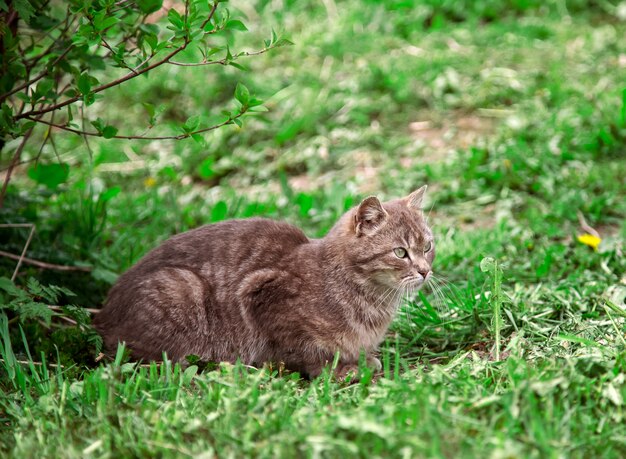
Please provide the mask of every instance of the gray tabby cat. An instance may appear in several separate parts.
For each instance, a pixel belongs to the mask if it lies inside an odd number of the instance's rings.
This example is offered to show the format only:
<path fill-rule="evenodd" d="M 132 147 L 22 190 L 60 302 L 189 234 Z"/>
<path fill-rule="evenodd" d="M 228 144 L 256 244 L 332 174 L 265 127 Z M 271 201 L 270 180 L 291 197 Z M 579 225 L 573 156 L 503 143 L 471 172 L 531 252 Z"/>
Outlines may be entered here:
<path fill-rule="evenodd" d="M 195 354 L 208 361 L 240 361 L 253 365 L 283 361 L 286 367 L 316 378 L 339 350 L 340 356 L 338 374 L 344 375 L 357 368 L 360 353 L 365 352 L 369 366 L 381 368 L 375 354 L 393 318 L 402 293 L 419 288 L 429 277 L 435 253 L 433 236 L 425 220 L 421 207 L 426 185 L 405 198 L 383 203 L 375 197 L 369 197 L 342 216 L 323 239 L 308 239 L 301 230 L 286 223 L 257 218 L 227 221 L 205 226 L 174 236 L 149 253 L 122 276 L 112 288 L 101 312 L 96 316 L 95 327 L 102 335 L 108 351 L 114 350 L 119 342 L 125 342 L 136 359 L 159 360 L 164 350 L 173 360 L 183 360 L 186 355 Z"/>

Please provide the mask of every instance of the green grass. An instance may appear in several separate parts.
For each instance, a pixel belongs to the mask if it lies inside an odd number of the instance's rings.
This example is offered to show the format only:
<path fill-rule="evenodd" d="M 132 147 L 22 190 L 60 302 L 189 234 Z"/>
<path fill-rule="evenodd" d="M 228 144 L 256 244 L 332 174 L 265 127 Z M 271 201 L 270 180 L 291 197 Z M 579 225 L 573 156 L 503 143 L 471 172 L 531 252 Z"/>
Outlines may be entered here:
<path fill-rule="evenodd" d="M 97 308 L 117 275 L 169 235 L 222 219 L 258 215 L 288 220 L 315 237 L 323 235 L 338 217 L 367 194 L 398 198 L 427 182 L 430 219 L 437 237 L 436 286 L 403 305 L 381 350 L 385 372 L 375 378 L 365 369 L 358 384 L 346 385 L 325 375 L 311 383 L 272 368 L 252 369 L 241 365 L 183 369 L 170 364 L 138 366 L 118 355 L 114 362 L 94 363 L 97 343 L 81 315 L 71 308 L 63 313 L 81 324 L 75 328 L 55 314 L 48 323 L 0 312 L 0 455 L 86 457 L 172 456 L 235 457 L 624 457 L 626 453 L 626 258 L 623 254 L 626 231 L 626 58 L 625 23 L 613 3 L 584 1 L 346 2 L 235 2 L 251 32 L 240 37 L 252 49 L 273 25 L 284 30 L 296 45 L 245 62 L 250 70 L 166 67 L 149 79 L 136 79 L 106 95 L 109 103 L 95 106 L 102 119 L 140 133 L 148 122 L 141 101 L 166 102 L 160 129 L 172 131 L 192 113 L 210 120 L 228 100 L 239 80 L 267 102 L 269 113 L 246 120 L 243 129 L 228 126 L 207 136 L 207 144 L 90 140 L 90 155 L 81 138 L 56 134 L 57 151 L 71 167 L 69 180 L 55 191 L 40 188 L 20 169 L 0 214 L 1 222 L 33 222 L 38 227 L 27 256 L 54 263 L 92 265 L 92 273 L 63 273 L 23 266 L 16 281 L 23 293 L 2 289 L 2 302 L 37 312 L 49 295 L 28 278 L 69 289 L 77 295 L 58 294 L 57 304 Z M 597 251 L 579 242 L 579 212 L 603 237 Z M 20 254 L 28 231 L 2 229 L 0 249 Z M 10 278 L 15 262 L 1 258 L 0 273 Z M 47 145 L 42 160 L 53 163 L 56 155 Z M 35 157 L 40 146 L 35 142 L 25 154 Z M 11 155 L 1 153 L 2 166 Z"/>

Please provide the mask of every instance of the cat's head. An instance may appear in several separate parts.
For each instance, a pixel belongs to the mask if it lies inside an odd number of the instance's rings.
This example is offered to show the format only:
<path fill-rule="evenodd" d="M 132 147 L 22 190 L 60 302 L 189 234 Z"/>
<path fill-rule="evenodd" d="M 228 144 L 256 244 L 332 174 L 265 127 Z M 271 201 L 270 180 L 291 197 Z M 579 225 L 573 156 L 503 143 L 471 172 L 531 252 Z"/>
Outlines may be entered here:
<path fill-rule="evenodd" d="M 427 224 L 422 208 L 423 199 L 427 187 L 423 186 L 404 198 L 382 203 L 375 196 L 368 197 L 343 217 L 339 236 L 342 240 L 344 262 L 351 267 L 359 278 L 383 288 L 415 290 L 423 285 L 431 276 L 432 265 L 435 255 L 435 242 L 432 231 Z"/>

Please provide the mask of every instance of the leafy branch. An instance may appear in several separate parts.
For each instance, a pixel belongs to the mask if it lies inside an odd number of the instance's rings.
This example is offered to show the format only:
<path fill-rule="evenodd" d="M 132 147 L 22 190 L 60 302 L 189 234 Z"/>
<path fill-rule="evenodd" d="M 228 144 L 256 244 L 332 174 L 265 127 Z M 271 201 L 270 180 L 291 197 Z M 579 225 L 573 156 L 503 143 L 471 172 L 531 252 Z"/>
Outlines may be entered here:
<path fill-rule="evenodd" d="M 190 116 L 180 128 L 180 134 L 160 135 L 145 135 L 155 127 L 160 111 L 148 103 L 143 103 L 150 115 L 149 125 L 143 134 L 118 133 L 118 129 L 99 118 L 90 118 L 86 109 L 102 97 L 104 91 L 121 85 L 164 65 L 189 66 L 221 65 L 244 69 L 236 60 L 244 57 L 255 56 L 292 43 L 273 32 L 260 50 L 232 52 L 229 45 L 219 45 L 219 36 L 248 30 L 240 20 L 233 19 L 221 0 L 186 0 L 180 9 L 169 8 L 166 20 L 154 20 L 162 6 L 162 0 L 99 2 L 72 0 L 66 8 L 50 2 L 21 1 L 7 2 L 0 0 L 0 47 L 4 51 L 0 60 L 0 149 L 11 139 L 22 139 L 9 161 L 5 182 L 0 192 L 0 209 L 7 190 L 7 185 L 14 168 L 23 163 L 22 156 L 27 144 L 39 136 L 33 134 L 36 126 L 45 125 L 47 131 L 36 158 L 38 160 L 44 144 L 59 130 L 87 137 L 98 137 L 131 140 L 182 140 L 188 138 L 203 142 L 203 134 L 230 124 L 241 126 L 244 115 L 265 111 L 261 101 L 251 96 L 243 85 L 238 85 L 235 92 L 236 108 L 232 111 L 224 111 L 222 121 L 209 126 L 201 126 L 199 116 Z M 112 67 L 124 68 L 126 73 L 103 83 L 98 79 Z M 203 56 L 200 62 L 186 62 L 186 49 L 199 49 Z M 83 125 L 75 124 L 72 107 L 78 103 Z M 90 123 L 96 130 L 85 129 Z M 66 115 L 55 118 L 55 114 Z"/>

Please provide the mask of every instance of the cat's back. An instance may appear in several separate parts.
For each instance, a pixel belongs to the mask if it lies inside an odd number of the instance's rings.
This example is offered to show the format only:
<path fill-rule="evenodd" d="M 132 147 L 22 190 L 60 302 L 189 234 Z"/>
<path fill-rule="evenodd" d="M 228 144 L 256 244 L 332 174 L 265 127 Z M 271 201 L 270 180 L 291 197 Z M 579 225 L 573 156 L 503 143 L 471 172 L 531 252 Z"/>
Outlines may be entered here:
<path fill-rule="evenodd" d="M 110 291 L 104 306 L 94 323 L 97 329 L 103 335 L 107 349 L 114 349 L 118 341 L 126 341 L 137 358 L 158 358 L 163 349 L 176 358 L 193 353 L 218 360 L 237 358 L 234 349 L 243 350 L 242 356 L 254 354 L 253 350 L 247 349 L 243 342 L 236 344 L 223 337 L 234 336 L 245 341 L 247 331 L 240 315 L 238 302 L 234 298 L 241 281 L 253 273 L 275 268 L 290 262 L 298 248 L 310 242 L 301 230 L 287 223 L 258 218 L 239 220 L 231 220 L 204 226 L 173 236 L 151 251 L 119 278 Z"/>
<path fill-rule="evenodd" d="M 292 250 L 310 241 L 300 229 L 290 224 L 263 218 L 229 220 L 204 226 L 173 236 L 151 251 L 129 271 L 139 271 L 159 269 L 168 266 L 199 268 L 212 261 L 234 268 L 249 264 L 253 260 L 262 264 L 275 263 Z"/>

